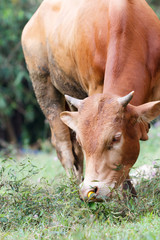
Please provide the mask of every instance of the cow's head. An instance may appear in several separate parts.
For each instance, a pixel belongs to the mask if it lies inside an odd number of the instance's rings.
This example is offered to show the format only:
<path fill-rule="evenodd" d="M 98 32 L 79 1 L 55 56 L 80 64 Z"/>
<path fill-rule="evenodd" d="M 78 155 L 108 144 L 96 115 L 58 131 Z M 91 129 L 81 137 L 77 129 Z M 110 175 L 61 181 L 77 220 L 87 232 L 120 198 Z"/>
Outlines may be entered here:
<path fill-rule="evenodd" d="M 108 95 L 100 94 L 96 94 L 83 100 L 78 100 L 67 95 L 65 99 L 78 108 L 78 112 L 65 112 L 61 113 L 61 118 L 63 122 L 76 132 L 77 140 L 81 146 L 85 154 L 86 164 L 85 177 L 80 189 L 81 196 L 84 200 L 88 198 L 88 194 L 91 190 L 95 192 L 95 201 L 99 201 L 103 198 L 110 196 L 113 189 L 119 186 L 127 177 L 131 168 L 136 161 L 139 154 L 140 147 L 139 144 L 139 140 L 147 140 L 148 138 L 147 134 L 149 129 L 149 122 L 156 118 L 160 113 L 160 101 L 151 102 L 138 106 L 134 106 L 129 103 L 133 96 L 133 92 L 124 97 L 119 97 L 107 94 Z"/>

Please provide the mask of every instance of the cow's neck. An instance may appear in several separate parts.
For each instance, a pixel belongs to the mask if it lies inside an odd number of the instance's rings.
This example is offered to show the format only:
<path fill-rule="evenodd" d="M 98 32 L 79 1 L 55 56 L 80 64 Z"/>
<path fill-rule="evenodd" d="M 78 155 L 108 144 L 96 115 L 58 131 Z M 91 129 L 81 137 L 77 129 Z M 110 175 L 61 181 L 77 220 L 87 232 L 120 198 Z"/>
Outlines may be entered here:
<path fill-rule="evenodd" d="M 118 95 L 122 96 L 134 90 L 135 94 L 132 103 L 136 105 L 142 104 L 148 101 L 151 95 L 151 90 L 157 82 L 157 66 L 159 66 L 160 40 L 160 30 L 159 21 L 156 17 L 153 12 L 151 13 L 149 9 L 144 2 L 144 14 L 140 9 L 142 3 L 137 1 L 135 6 L 128 3 L 125 7 L 127 11 L 119 11 L 119 7 L 115 6 L 112 11 L 116 12 L 118 14 L 114 14 L 114 18 L 110 17 L 110 23 L 109 38 L 107 50 L 107 58 L 105 70 L 104 84 L 103 93 L 111 92 Z M 149 16 L 149 20 L 144 22 L 142 20 L 145 14 Z M 134 12 L 133 6 L 137 8 L 138 11 Z M 133 12 L 138 15 L 135 17 L 132 16 Z"/>
<path fill-rule="evenodd" d="M 109 75 L 105 77 L 104 84 L 103 93 L 113 93 L 114 95 L 123 96 L 124 96 L 130 92 L 133 91 L 135 92 L 134 97 L 132 101 L 132 104 L 137 105 L 143 104 L 143 103 L 147 102 L 150 89 L 149 90 L 150 84 L 150 80 L 148 74 L 145 73 L 140 76 L 136 76 L 136 72 L 137 68 L 130 70 L 132 72 L 131 75 L 126 73 L 127 72 L 122 73 L 119 77 L 115 78 L 115 77 Z M 144 72 L 144 69 L 140 69 L 138 70 Z M 135 76 L 134 74 L 135 71 Z"/>
<path fill-rule="evenodd" d="M 142 104 L 146 102 L 151 98 L 155 101 L 155 95 L 157 95 L 156 98 L 160 98 L 158 95 L 160 91 L 155 89 L 155 93 L 153 93 L 153 89 L 158 87 L 160 90 L 160 66 L 158 70 L 159 62 L 159 57 L 157 57 L 157 53 L 153 54 L 154 49 L 150 50 L 148 47 L 148 40 L 143 39 L 138 37 L 140 36 L 132 33 L 128 36 L 126 35 L 119 38 L 117 36 L 112 38 L 110 44 L 108 48 L 107 58 L 104 81 L 103 92 L 105 93 L 109 92 L 121 96 L 125 95 L 132 91 L 136 91 L 134 97 L 131 104 L 138 105 Z"/>
<path fill-rule="evenodd" d="M 111 68 L 111 65 L 109 70 L 106 68 L 105 76 L 104 81 L 103 92 L 104 94 L 111 93 L 114 95 L 120 96 L 124 96 L 133 90 L 135 93 L 131 103 L 134 105 L 139 105 L 149 101 L 160 100 L 160 70 L 158 71 L 157 72 L 155 77 L 152 77 L 147 68 L 145 63 L 143 64 L 139 63 L 139 61 L 133 61 L 133 65 L 132 63 L 132 59 L 130 59 L 131 63 L 128 62 L 129 60 L 125 62 L 121 70 L 119 67 L 116 61 L 115 62 Z"/>

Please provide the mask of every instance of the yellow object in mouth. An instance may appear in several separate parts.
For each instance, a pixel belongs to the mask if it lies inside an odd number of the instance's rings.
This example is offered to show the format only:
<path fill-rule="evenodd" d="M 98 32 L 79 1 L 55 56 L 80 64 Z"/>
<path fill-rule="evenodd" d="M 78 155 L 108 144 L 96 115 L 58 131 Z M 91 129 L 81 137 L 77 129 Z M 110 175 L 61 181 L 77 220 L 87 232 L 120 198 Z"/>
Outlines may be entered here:
<path fill-rule="evenodd" d="M 91 191 L 89 192 L 88 193 L 88 198 L 90 198 L 92 194 L 95 194 L 95 192 Z"/>

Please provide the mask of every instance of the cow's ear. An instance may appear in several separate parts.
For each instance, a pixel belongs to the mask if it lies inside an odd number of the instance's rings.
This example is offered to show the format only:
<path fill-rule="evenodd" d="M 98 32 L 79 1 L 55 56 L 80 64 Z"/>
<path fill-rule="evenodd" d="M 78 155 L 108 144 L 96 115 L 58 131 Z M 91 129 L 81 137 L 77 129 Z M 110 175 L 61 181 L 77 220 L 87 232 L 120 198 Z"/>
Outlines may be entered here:
<path fill-rule="evenodd" d="M 136 107 L 137 112 L 140 118 L 144 121 L 148 122 L 148 123 L 150 122 L 160 115 L 160 101 L 152 101 L 154 102 L 150 102 Z"/>
<path fill-rule="evenodd" d="M 76 132 L 77 131 L 78 119 L 78 114 L 80 113 L 76 112 L 72 112 L 67 111 L 63 112 L 60 114 L 60 116 L 61 120 L 70 128 Z"/>

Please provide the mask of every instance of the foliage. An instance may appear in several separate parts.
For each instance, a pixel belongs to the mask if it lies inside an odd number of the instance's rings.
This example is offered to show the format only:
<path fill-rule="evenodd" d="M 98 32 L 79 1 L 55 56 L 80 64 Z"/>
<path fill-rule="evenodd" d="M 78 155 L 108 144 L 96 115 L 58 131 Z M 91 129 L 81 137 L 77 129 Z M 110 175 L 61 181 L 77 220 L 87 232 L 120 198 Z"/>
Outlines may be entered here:
<path fill-rule="evenodd" d="M 38 4 L 38 1 L 24 0 L 14 0 L 10 1 L 1 1 L 0 16 L 1 27 L 0 36 L 0 104 L 0 124 L 1 128 L 0 135 L 3 133 L 2 129 L 6 130 L 6 136 L 4 138 L 10 141 L 15 142 L 21 137 L 21 131 L 23 131 L 24 138 L 28 138 L 31 134 L 33 139 L 36 130 L 36 137 L 41 136 L 42 138 L 42 132 L 38 131 L 38 128 L 42 128 L 44 118 L 41 112 L 37 106 L 37 102 L 33 93 L 32 87 L 25 64 L 20 42 L 22 29 L 28 20 L 30 19 Z M 38 119 L 37 123 L 31 130 L 30 124 L 36 121 Z"/>
<path fill-rule="evenodd" d="M 140 177 L 136 187 L 138 197 L 136 200 L 130 199 L 123 200 L 121 194 L 117 191 L 114 197 L 111 201 L 102 203 L 94 203 L 82 202 L 79 197 L 79 190 L 77 185 L 75 179 L 68 179 L 62 170 L 60 163 L 54 153 L 50 154 L 35 152 L 31 155 L 32 152 L 28 152 L 29 156 L 25 157 L 23 153 L 19 153 L 12 149 L 12 157 L 6 157 L 6 153 L 1 152 L 0 161 L 0 239 L 4 240 L 15 239 L 23 240 L 44 239 L 59 239 L 82 240 L 86 239 L 99 240 L 103 239 L 124 240 L 160 240 L 160 181 L 159 183 L 160 173 L 154 174 L 151 180 Z M 160 159 L 157 159 L 160 153 L 159 140 L 159 133 L 160 128 L 151 128 L 149 137 L 151 138 L 146 142 L 141 144 L 141 152 L 140 157 L 137 162 L 138 167 L 145 164 L 154 165 L 155 169 L 160 169 Z M 134 171 L 137 171 L 134 166 Z"/>
<path fill-rule="evenodd" d="M 1 181 L 0 188 L 0 233 L 1 239 L 16 239 L 15 235 L 20 239 L 118 239 L 122 239 L 126 240 L 133 239 L 159 239 L 160 235 L 159 231 L 160 225 L 159 216 L 160 218 L 160 184 L 159 179 L 160 175 L 158 173 L 151 181 L 143 180 L 137 185 L 137 191 L 139 196 L 137 200 L 130 199 L 122 200 L 118 192 L 112 201 L 101 203 L 94 203 L 82 202 L 79 198 L 78 187 L 74 179 L 68 179 L 63 175 L 55 178 L 51 181 L 41 178 L 38 183 L 33 180 L 35 175 L 39 175 L 41 170 L 34 165 L 31 158 L 22 159 L 18 161 L 13 158 L 1 158 L 0 165 L 0 177 Z"/>
<path fill-rule="evenodd" d="M 150 4 L 159 5 L 159 0 L 148 0 L 146 1 Z"/>

